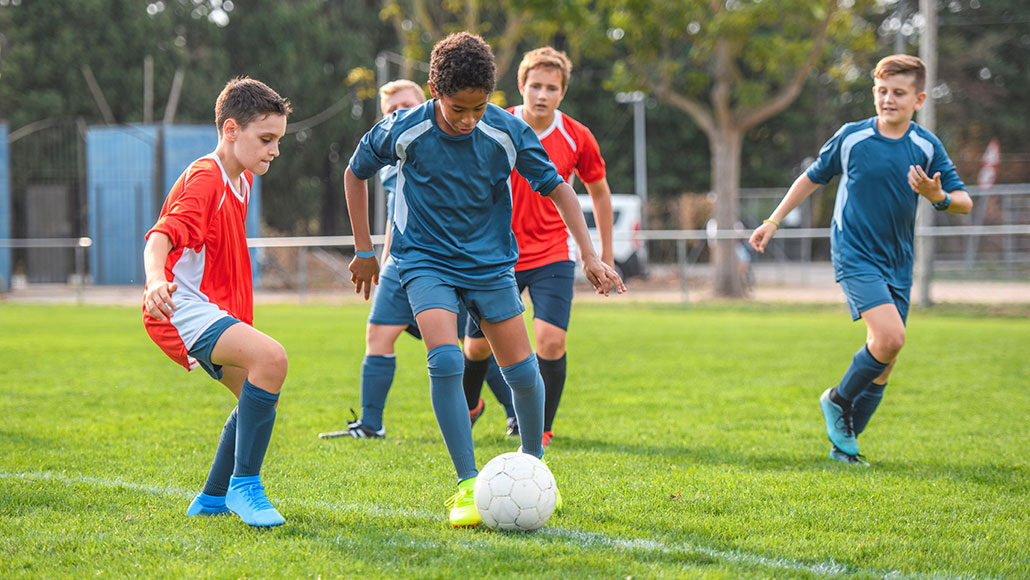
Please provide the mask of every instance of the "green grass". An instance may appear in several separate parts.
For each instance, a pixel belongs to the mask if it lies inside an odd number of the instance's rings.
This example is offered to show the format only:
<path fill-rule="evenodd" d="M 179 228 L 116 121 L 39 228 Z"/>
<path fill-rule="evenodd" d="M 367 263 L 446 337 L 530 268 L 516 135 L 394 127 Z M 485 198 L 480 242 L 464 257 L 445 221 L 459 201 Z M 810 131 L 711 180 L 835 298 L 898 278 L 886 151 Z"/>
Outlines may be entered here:
<path fill-rule="evenodd" d="M 915 310 L 910 319 L 908 341 L 881 408 L 860 442 L 873 468 L 856 470 L 830 461 L 817 400 L 821 390 L 837 380 L 866 332 L 839 307 L 675 307 L 620 304 L 616 297 L 603 304 L 577 304 L 569 344 L 569 378 L 548 458 L 568 506 L 542 532 L 528 535 L 448 528 L 443 502 L 454 490 L 453 472 L 431 411 L 423 345 L 405 336 L 398 342 L 398 374 L 386 411 L 386 441 L 318 440 L 315 433 L 341 427 L 359 402 L 359 374 L 367 306 L 259 306 L 256 325 L 285 344 L 291 364 L 262 478 L 288 523 L 273 530 L 251 530 L 235 517 L 186 518 L 183 511 L 203 482 L 232 396 L 201 372 L 187 374 L 164 357 L 144 334 L 138 308 L 0 305 L 0 577 L 606 577 L 788 577 L 859 576 L 1030 577 L 1029 363 L 1030 327 L 1025 316 Z M 504 413 L 491 401 L 474 432 L 479 464 L 518 445 L 503 435 Z"/>

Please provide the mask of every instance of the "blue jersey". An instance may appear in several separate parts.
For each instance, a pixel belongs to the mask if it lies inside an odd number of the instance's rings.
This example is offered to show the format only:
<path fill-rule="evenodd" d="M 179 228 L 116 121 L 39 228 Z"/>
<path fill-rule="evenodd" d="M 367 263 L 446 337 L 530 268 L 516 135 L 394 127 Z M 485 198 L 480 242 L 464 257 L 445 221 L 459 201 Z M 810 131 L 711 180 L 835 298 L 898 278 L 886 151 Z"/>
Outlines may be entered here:
<path fill-rule="evenodd" d="M 415 277 L 429 275 L 460 288 L 479 289 L 503 288 L 514 284 L 513 268 L 518 258 L 517 243 L 511 228 L 512 204 L 510 176 L 514 168 L 527 179 L 534 190 L 544 195 L 548 194 L 563 181 L 531 128 L 520 119 L 490 103 L 475 129 L 467 135 L 450 136 L 436 125 L 434 99 L 417 107 L 392 114 L 381 121 L 362 138 L 350 160 L 350 169 L 359 179 L 368 179 L 384 166 L 398 164 L 391 229 L 391 253 L 405 285 Z"/>
<path fill-rule="evenodd" d="M 394 194 L 397 178 L 397 167 L 393 164 L 380 169 L 378 173 L 380 180 L 383 186 L 386 198 L 386 214 L 387 224 L 391 224 L 392 220 L 394 203 Z"/>
<path fill-rule="evenodd" d="M 920 197 L 909 185 L 907 176 L 910 166 L 920 165 L 930 177 L 939 171 L 944 191 L 964 190 L 964 186 L 939 139 L 929 131 L 913 122 L 903 137 L 894 140 L 879 134 L 876 125 L 877 117 L 846 124 L 822 147 L 817 160 L 807 169 L 807 175 L 814 183 L 825 184 L 836 175 L 841 175 L 831 225 L 831 248 L 836 279 L 865 274 L 880 274 L 894 287 L 906 288 L 911 286 L 912 278 L 914 229 L 917 205 Z"/>

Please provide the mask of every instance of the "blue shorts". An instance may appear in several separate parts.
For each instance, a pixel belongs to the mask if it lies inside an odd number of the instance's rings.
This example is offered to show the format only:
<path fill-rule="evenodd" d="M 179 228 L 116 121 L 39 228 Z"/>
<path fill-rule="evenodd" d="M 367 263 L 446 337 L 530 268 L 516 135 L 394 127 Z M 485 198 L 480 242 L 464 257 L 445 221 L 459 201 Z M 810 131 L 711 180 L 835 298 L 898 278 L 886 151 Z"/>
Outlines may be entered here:
<path fill-rule="evenodd" d="M 533 307 L 533 318 L 541 320 L 567 331 L 571 313 L 575 271 L 575 261 L 559 261 L 536 268 L 515 272 L 519 294 L 528 287 Z M 466 335 L 472 338 L 480 338 L 484 336 L 481 330 L 470 318 Z"/>
<path fill-rule="evenodd" d="M 211 362 L 211 354 L 215 345 L 226 329 L 241 321 L 231 316 L 224 316 L 216 321 L 207 328 L 195 342 L 187 354 L 196 360 L 209 375 L 216 380 L 220 380 L 223 376 L 222 365 L 217 365 Z"/>
<path fill-rule="evenodd" d="M 380 272 L 378 286 L 376 287 L 368 320 L 369 323 L 379 325 L 401 325 L 408 326 L 415 325 L 415 320 L 409 303 L 407 294 L 401 283 L 400 277 L 394 262 L 388 258 Z"/>
<path fill-rule="evenodd" d="M 499 322 L 521 314 L 525 308 L 515 286 L 487 290 L 469 289 L 456 287 L 432 276 L 419 276 L 409 281 L 405 287 L 410 303 L 412 312 L 416 315 L 424 310 L 439 308 L 456 313 L 460 328 L 465 321 L 462 315 L 462 307 L 467 309 L 469 317 L 477 321 Z"/>
<path fill-rule="evenodd" d="M 910 287 L 899 288 L 891 285 L 881 276 L 874 274 L 863 274 L 844 278 L 838 281 L 845 295 L 853 320 L 856 321 L 860 318 L 862 313 L 874 307 L 884 304 L 895 304 L 904 324 L 906 323 L 910 302 Z"/>
<path fill-rule="evenodd" d="M 380 272 L 379 284 L 376 289 L 367 323 L 379 325 L 406 326 L 406 331 L 417 339 L 421 339 L 421 334 L 414 317 L 407 293 L 402 284 L 395 263 L 388 258 Z M 465 332 L 467 313 L 463 304 L 459 306 L 457 329 L 459 338 L 463 338 Z"/>

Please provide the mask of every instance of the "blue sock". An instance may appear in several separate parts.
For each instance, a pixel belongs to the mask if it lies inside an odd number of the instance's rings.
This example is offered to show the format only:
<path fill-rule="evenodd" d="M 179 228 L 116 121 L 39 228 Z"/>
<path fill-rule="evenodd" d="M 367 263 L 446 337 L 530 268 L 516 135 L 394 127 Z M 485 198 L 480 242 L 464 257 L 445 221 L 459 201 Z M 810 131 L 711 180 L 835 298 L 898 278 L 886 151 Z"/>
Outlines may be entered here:
<path fill-rule="evenodd" d="M 462 384 L 462 377 L 464 369 L 464 358 L 458 345 L 446 344 L 435 347 L 429 351 L 427 358 L 430 381 L 431 399 L 433 410 L 455 469 L 459 481 L 477 476 L 471 426 Z"/>
<path fill-rule="evenodd" d="M 512 392 L 514 408 L 518 420 L 523 452 L 539 457 L 544 456 L 541 441 L 543 430 L 544 408 L 544 386 L 535 354 L 531 354 L 526 360 L 500 369 Z"/>
<path fill-rule="evenodd" d="M 882 399 L 886 384 L 880 385 L 875 383 L 871 383 L 853 402 L 853 423 L 856 436 L 863 432 L 871 417 L 875 412 Z"/>
<path fill-rule="evenodd" d="M 852 402 L 876 378 L 881 375 L 888 365 L 876 360 L 869 351 L 865 344 L 854 355 L 853 360 L 836 389 L 837 395 Z"/>
<path fill-rule="evenodd" d="M 485 380 L 499 403 L 503 406 L 507 417 L 514 417 L 515 415 L 512 399 L 511 389 L 505 381 L 495 358 L 492 354 L 488 360 L 488 368 Z"/>
<path fill-rule="evenodd" d="M 361 377 L 361 394 L 362 408 L 361 423 L 374 430 L 382 429 L 383 415 L 385 403 L 395 375 L 396 365 L 396 356 L 392 355 L 365 355 L 362 366 Z"/>
<path fill-rule="evenodd" d="M 236 442 L 234 476 L 238 477 L 255 476 L 259 475 L 262 463 L 268 446 L 276 415 L 276 404 L 280 395 L 261 389 L 245 379 L 238 403 L 237 434 Z"/>
<path fill-rule="evenodd" d="M 225 422 L 213 462 L 203 489 L 203 494 L 210 496 L 225 496 L 228 486 L 229 480 L 234 468 L 238 410 L 234 408 Z"/>

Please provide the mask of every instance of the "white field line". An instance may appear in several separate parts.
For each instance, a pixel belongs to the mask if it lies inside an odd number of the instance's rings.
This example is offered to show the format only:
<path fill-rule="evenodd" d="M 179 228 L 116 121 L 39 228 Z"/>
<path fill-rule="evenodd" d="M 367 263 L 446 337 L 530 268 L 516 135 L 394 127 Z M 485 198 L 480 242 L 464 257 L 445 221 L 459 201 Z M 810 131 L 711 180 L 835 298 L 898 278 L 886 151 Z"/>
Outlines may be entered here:
<path fill-rule="evenodd" d="M 878 571 L 863 569 L 855 569 L 832 560 L 811 563 L 785 558 L 774 558 L 733 550 L 725 550 L 690 544 L 672 544 L 656 540 L 612 538 L 603 534 L 547 526 L 540 532 L 566 541 L 581 548 L 618 548 L 640 552 L 680 553 L 702 555 L 731 564 L 741 564 L 794 572 L 810 573 L 819 576 L 840 576 L 861 573 L 889 579 L 954 577 L 951 575 L 907 575 L 897 571 Z M 129 481 L 122 478 L 106 478 L 87 476 L 70 476 L 60 472 L 26 472 L 20 473 L 0 472 L 0 479 L 22 480 L 28 483 L 45 482 L 55 482 L 70 485 L 84 485 L 107 488 L 119 488 L 176 498 L 191 499 L 197 492 L 170 486 L 152 486 Z M 277 499 L 277 503 L 304 507 L 326 509 L 336 512 L 371 513 L 389 517 L 413 518 L 437 521 L 442 517 L 442 511 L 399 509 L 316 500 L 311 501 L 285 499 Z"/>

